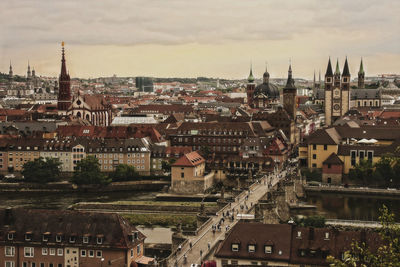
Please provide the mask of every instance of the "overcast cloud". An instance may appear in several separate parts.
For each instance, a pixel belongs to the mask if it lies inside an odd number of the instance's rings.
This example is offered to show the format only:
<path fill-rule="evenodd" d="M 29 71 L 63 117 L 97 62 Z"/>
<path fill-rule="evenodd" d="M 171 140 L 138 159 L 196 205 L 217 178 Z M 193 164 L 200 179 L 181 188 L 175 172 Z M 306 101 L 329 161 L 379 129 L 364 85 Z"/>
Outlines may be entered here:
<path fill-rule="evenodd" d="M 298 0 L 294 1 L 270 0 L 203 0 L 199 1 L 185 0 L 17 0 L 2 0 L 0 12 L 0 59 L 7 62 L 11 58 L 18 64 L 23 64 L 23 55 L 32 53 L 32 49 L 44 53 L 42 63 L 38 55 L 32 57 L 42 66 L 48 56 L 45 52 L 47 47 L 57 46 L 63 39 L 69 47 L 81 47 L 85 49 L 112 45 L 116 54 L 118 47 L 152 46 L 175 46 L 174 52 L 179 53 L 178 47 L 194 44 L 213 50 L 216 46 L 230 46 L 243 43 L 243 49 L 256 49 L 257 45 L 267 42 L 279 43 L 278 47 L 286 47 L 281 51 L 270 51 L 275 57 L 280 56 L 285 63 L 288 57 L 304 57 L 308 50 L 307 45 L 316 47 L 320 57 L 325 58 L 333 52 L 340 52 L 338 56 L 358 54 L 377 59 L 382 54 L 398 57 L 400 53 L 400 1 L 392 0 L 337 0 L 333 1 L 321 0 Z M 242 63 L 245 51 L 238 50 L 239 56 L 232 55 L 232 64 Z M 93 71 L 85 70 L 82 76 L 110 71 L 93 66 Z M 220 75 L 237 75 L 229 71 Z M 381 71 L 398 71 L 398 69 L 382 69 Z M 0 71 L 4 71 L 5 63 L 0 65 Z M 248 60 L 257 55 L 249 53 Z M 399 68 L 394 62 L 390 68 Z M 268 59 L 261 57 L 260 62 Z M 160 76 L 167 75 L 161 71 Z M 176 70 L 177 74 L 184 73 Z M 121 63 L 121 70 L 125 65 Z"/>

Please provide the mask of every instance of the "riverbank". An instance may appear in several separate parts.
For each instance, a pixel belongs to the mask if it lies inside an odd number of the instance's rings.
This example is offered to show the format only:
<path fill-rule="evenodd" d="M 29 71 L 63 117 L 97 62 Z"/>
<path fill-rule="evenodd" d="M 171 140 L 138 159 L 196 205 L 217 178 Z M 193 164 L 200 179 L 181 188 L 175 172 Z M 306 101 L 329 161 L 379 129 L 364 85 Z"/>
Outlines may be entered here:
<path fill-rule="evenodd" d="M 331 193 L 349 194 L 354 195 L 364 195 L 385 196 L 394 196 L 399 197 L 400 195 L 400 190 L 392 189 L 379 189 L 363 187 L 348 188 L 336 186 L 304 186 L 306 193 L 310 192 Z"/>
<path fill-rule="evenodd" d="M 86 193 L 103 192 L 111 192 L 134 191 L 159 191 L 166 187 L 170 186 L 170 181 L 161 181 L 145 180 L 144 181 L 114 182 L 106 186 L 92 185 L 87 185 L 77 186 L 73 184 L 67 182 L 51 183 L 46 184 L 24 183 L 0 183 L 0 192 L 23 193 L 29 192 L 46 193 L 56 193 L 60 192 L 63 193 L 82 192 Z"/>

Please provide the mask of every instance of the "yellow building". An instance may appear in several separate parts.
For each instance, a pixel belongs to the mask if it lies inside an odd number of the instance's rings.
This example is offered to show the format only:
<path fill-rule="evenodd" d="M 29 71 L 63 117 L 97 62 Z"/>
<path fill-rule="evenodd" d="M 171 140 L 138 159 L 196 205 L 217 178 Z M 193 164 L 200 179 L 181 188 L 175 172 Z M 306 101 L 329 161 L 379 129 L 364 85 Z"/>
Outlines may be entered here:
<path fill-rule="evenodd" d="M 172 165 L 171 170 L 171 188 L 173 192 L 178 193 L 184 193 L 188 194 L 199 193 L 204 193 L 205 190 L 212 186 L 213 182 L 214 174 L 215 173 L 205 174 L 205 159 L 196 152 L 191 152 L 184 155 L 180 158 Z"/>
<path fill-rule="evenodd" d="M 360 161 L 365 160 L 375 163 L 379 161 L 382 155 L 395 151 L 400 144 L 400 126 L 362 126 L 345 124 L 347 125 L 337 126 L 318 130 L 309 136 L 305 142 L 299 148 L 299 159 L 302 165 L 312 169 L 321 169 L 325 160 L 333 153 L 337 155 L 343 162 L 343 173 L 347 174 L 351 168 L 360 163 Z"/>

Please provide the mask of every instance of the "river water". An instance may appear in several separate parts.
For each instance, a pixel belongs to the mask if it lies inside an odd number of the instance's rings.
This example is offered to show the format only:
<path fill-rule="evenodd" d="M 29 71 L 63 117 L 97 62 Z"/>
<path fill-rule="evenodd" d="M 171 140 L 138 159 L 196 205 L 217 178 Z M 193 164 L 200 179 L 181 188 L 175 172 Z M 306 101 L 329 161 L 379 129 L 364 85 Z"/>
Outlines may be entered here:
<path fill-rule="evenodd" d="M 390 211 L 395 213 L 396 217 L 396 221 L 400 221 L 400 198 L 379 196 L 365 196 L 357 195 L 355 196 L 346 194 L 328 193 L 316 193 L 307 193 L 307 203 L 317 206 L 317 213 L 324 216 L 329 219 L 363 220 L 374 221 L 378 221 L 380 215 L 379 210 L 384 204 L 388 207 Z"/>

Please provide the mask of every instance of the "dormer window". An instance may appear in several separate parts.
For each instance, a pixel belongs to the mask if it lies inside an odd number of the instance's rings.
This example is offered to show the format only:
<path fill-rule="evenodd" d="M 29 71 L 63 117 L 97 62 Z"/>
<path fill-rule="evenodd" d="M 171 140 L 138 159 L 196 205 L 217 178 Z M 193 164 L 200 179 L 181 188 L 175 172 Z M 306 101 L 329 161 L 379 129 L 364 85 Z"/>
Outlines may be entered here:
<path fill-rule="evenodd" d="M 273 250 L 273 246 L 271 245 L 266 245 L 265 244 L 264 251 L 266 254 L 271 254 Z"/>
<path fill-rule="evenodd" d="M 98 236 L 96 241 L 98 245 L 99 244 L 102 244 L 103 242 L 103 237 L 102 236 Z"/>
<path fill-rule="evenodd" d="M 253 244 L 249 244 L 248 247 L 248 252 L 255 252 L 256 248 L 257 247 Z"/>
<path fill-rule="evenodd" d="M 56 242 L 61 242 L 62 240 L 62 236 L 60 235 L 56 235 Z"/>
<path fill-rule="evenodd" d="M 83 239 L 83 243 L 87 244 L 88 242 L 89 244 L 89 236 L 84 236 Z"/>
<path fill-rule="evenodd" d="M 27 232 L 25 235 L 25 241 L 31 241 L 32 239 L 32 233 L 31 232 Z"/>
<path fill-rule="evenodd" d="M 8 240 L 13 240 L 14 238 L 14 233 L 8 233 Z"/>
<path fill-rule="evenodd" d="M 330 232 L 325 232 L 325 240 L 329 240 L 329 235 L 330 237 L 329 233 Z"/>
<path fill-rule="evenodd" d="M 76 236 L 70 236 L 69 242 L 71 243 L 75 243 L 76 241 Z"/>
<path fill-rule="evenodd" d="M 232 251 L 236 252 L 239 251 L 239 244 L 238 243 L 234 243 L 231 245 Z"/>
<path fill-rule="evenodd" d="M 51 233 L 47 232 L 43 234 L 42 237 L 42 241 L 47 242 L 49 240 L 50 234 Z"/>

